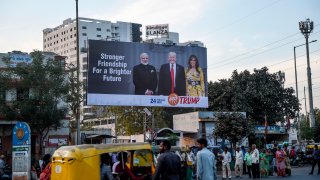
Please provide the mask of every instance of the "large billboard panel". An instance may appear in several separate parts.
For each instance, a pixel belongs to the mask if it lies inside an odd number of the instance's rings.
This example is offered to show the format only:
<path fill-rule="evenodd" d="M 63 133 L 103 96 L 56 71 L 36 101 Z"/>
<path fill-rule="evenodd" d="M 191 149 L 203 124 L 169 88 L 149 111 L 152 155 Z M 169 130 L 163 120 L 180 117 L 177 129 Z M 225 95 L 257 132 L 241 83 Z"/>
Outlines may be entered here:
<path fill-rule="evenodd" d="M 124 42 L 89 40 L 88 53 L 87 104 L 92 105 L 134 106 L 148 106 L 171 107 L 200 107 L 204 108 L 208 107 L 207 86 L 207 55 L 206 48 L 202 47 L 184 46 L 167 46 L 159 44 Z"/>

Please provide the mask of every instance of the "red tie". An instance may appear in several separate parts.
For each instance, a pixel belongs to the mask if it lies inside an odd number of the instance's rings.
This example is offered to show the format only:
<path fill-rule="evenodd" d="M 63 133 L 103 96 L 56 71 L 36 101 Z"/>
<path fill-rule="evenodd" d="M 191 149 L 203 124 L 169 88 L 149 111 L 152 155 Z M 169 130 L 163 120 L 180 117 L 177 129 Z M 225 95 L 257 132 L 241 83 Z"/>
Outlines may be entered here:
<path fill-rule="evenodd" d="M 171 76 L 171 93 L 174 93 L 174 67 L 173 66 L 175 65 L 171 64 L 171 72 L 170 70 Z"/>

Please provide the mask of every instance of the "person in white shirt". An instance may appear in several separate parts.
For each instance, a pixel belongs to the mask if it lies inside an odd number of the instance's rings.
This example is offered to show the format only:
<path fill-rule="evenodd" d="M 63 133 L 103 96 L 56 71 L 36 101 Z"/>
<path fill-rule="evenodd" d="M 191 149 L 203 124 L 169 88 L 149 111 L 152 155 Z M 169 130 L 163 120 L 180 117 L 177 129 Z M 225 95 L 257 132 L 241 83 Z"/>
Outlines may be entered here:
<path fill-rule="evenodd" d="M 235 168 L 235 176 L 238 177 L 242 178 L 243 172 L 243 154 L 239 147 L 236 147 L 236 160 L 234 170 Z"/>
<path fill-rule="evenodd" d="M 259 152 L 257 148 L 256 150 L 256 146 L 254 143 L 252 146 L 252 172 L 253 179 L 260 178 L 259 163 Z"/>
<path fill-rule="evenodd" d="M 226 178 L 228 174 L 228 178 L 231 179 L 231 168 L 230 170 L 231 155 L 229 151 L 228 153 L 228 148 L 226 147 L 225 146 L 224 151 L 221 156 L 222 156 L 222 167 L 223 175 L 223 179 L 227 179 Z"/>

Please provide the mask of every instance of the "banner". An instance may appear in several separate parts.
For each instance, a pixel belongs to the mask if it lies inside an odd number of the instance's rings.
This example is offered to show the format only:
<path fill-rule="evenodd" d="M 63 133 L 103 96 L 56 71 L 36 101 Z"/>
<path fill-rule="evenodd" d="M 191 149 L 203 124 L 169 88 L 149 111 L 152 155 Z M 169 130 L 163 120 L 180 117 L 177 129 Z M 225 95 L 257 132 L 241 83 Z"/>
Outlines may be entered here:
<path fill-rule="evenodd" d="M 190 46 L 165 46 L 159 44 L 124 42 L 89 40 L 88 59 L 87 96 L 87 105 L 94 105 L 132 106 L 149 106 L 172 107 L 200 107 L 204 108 L 208 107 L 207 86 L 207 55 L 206 48 Z"/>

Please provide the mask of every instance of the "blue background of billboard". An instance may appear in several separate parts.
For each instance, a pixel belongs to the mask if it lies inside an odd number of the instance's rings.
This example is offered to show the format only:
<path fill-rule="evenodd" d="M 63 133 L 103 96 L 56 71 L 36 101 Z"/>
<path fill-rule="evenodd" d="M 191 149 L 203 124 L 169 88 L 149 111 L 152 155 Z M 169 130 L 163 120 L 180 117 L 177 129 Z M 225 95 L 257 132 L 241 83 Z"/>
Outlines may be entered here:
<path fill-rule="evenodd" d="M 193 46 L 167 46 L 159 44 L 147 43 L 121 42 L 93 40 L 89 40 L 88 51 L 88 82 L 87 91 L 88 93 L 105 94 L 134 94 L 134 86 L 132 76 L 122 76 L 122 83 L 117 82 L 103 81 L 102 77 L 104 73 L 100 74 L 93 73 L 93 67 L 98 67 L 97 63 L 100 59 L 101 53 L 112 55 L 112 54 L 125 56 L 124 62 L 128 64 L 127 69 L 132 71 L 134 66 L 140 64 L 140 54 L 144 52 L 148 53 L 149 57 L 149 64 L 155 66 L 158 76 L 161 65 L 168 63 L 168 53 L 172 51 L 177 53 L 177 64 L 183 65 L 186 70 L 189 56 L 193 54 L 197 56 L 199 61 L 199 65 L 203 70 L 204 74 L 206 94 L 207 94 L 207 49 L 203 47 Z"/>

